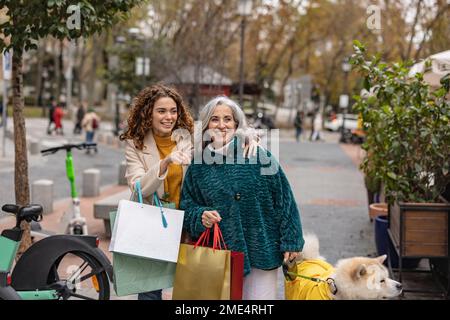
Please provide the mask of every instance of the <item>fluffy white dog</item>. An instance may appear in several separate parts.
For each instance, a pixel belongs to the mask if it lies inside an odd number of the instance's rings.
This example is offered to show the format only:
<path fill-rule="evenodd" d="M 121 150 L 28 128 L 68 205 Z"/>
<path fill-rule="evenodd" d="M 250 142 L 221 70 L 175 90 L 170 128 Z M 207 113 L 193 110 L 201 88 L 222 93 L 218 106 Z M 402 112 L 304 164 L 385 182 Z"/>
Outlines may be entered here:
<path fill-rule="evenodd" d="M 391 279 L 390 280 L 387 268 L 383 265 L 386 255 L 380 256 L 376 258 L 356 257 L 339 260 L 336 266 L 329 265 L 319 253 L 319 242 L 316 236 L 312 234 L 304 235 L 305 244 L 302 252 L 293 264 L 283 267 L 286 276 L 285 285 L 285 295 L 287 300 L 318 300 L 341 299 L 384 299 L 393 298 L 399 295 L 402 291 L 402 284 Z"/>

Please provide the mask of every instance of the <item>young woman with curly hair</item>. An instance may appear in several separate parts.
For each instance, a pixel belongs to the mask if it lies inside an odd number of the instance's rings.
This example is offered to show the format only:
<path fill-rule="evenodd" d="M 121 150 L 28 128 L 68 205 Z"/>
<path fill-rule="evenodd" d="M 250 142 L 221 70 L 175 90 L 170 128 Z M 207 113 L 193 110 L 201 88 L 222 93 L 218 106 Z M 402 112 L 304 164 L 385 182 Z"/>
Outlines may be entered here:
<path fill-rule="evenodd" d="M 126 157 L 126 177 L 129 187 L 133 191 L 137 181 L 140 181 L 144 202 L 152 204 L 152 196 L 156 192 L 159 198 L 172 204 L 175 208 L 179 207 L 181 188 L 185 172 L 192 156 L 192 148 L 191 135 L 194 125 L 192 117 L 180 94 L 173 88 L 160 84 L 156 84 L 143 89 L 134 99 L 131 107 L 126 131 L 119 138 L 127 142 L 125 151 Z M 161 290 L 138 294 L 138 300 L 161 300 Z"/>
<path fill-rule="evenodd" d="M 140 180 L 144 199 L 150 199 L 155 191 L 162 200 L 165 193 L 166 199 L 172 202 L 178 207 L 182 181 L 186 167 L 190 163 L 191 155 L 191 142 L 190 135 L 193 131 L 193 119 L 180 94 L 173 88 L 158 84 L 143 89 L 134 99 L 128 120 L 128 129 L 120 136 L 120 140 L 126 140 L 127 144 L 125 152 L 127 164 L 126 176 L 129 186 L 133 191 L 136 181 Z"/>

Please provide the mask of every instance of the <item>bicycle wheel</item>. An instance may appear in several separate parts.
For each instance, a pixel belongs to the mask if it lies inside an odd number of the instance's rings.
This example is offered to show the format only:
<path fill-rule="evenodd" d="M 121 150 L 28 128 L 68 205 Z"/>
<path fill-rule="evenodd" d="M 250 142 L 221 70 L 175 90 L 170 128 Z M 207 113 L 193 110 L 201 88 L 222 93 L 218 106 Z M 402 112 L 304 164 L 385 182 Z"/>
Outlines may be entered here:
<path fill-rule="evenodd" d="M 56 288 L 60 294 L 60 298 L 65 300 L 69 299 L 90 300 L 109 300 L 110 296 L 110 287 L 107 272 L 95 258 L 86 253 L 78 251 L 69 252 L 60 257 L 52 266 L 48 275 L 47 284 L 52 287 Z"/>

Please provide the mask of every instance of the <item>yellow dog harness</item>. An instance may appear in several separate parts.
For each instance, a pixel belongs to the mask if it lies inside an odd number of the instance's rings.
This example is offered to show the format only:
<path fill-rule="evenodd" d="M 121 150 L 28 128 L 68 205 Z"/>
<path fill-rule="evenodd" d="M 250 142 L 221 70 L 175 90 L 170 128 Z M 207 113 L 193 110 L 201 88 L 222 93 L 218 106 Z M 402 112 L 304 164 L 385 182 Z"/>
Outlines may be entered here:
<path fill-rule="evenodd" d="M 329 284 L 327 280 L 334 272 L 334 267 L 325 261 L 316 259 L 317 260 L 309 260 L 298 263 L 289 269 L 289 273 L 302 275 L 291 281 L 285 279 L 285 298 L 288 300 L 330 300 L 332 297 Z"/>

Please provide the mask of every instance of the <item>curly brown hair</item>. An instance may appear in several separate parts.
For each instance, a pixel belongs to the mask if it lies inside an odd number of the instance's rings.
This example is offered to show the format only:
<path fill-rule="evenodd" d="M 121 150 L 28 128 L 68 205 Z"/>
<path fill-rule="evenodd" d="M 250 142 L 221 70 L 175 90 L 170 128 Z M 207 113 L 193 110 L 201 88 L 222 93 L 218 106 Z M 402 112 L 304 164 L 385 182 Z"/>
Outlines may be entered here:
<path fill-rule="evenodd" d="M 181 96 L 176 90 L 175 88 L 161 84 L 157 84 L 147 87 L 140 91 L 138 95 L 134 98 L 132 104 L 127 122 L 128 126 L 125 132 L 120 135 L 120 140 L 125 140 L 132 139 L 136 148 L 142 150 L 144 146 L 144 138 L 152 127 L 152 114 L 155 103 L 158 99 L 166 97 L 172 98 L 175 102 L 177 106 L 177 111 L 178 115 L 176 124 L 173 130 L 180 128 L 186 129 L 192 134 L 193 132 L 194 122 L 188 107 L 184 102 Z"/>

